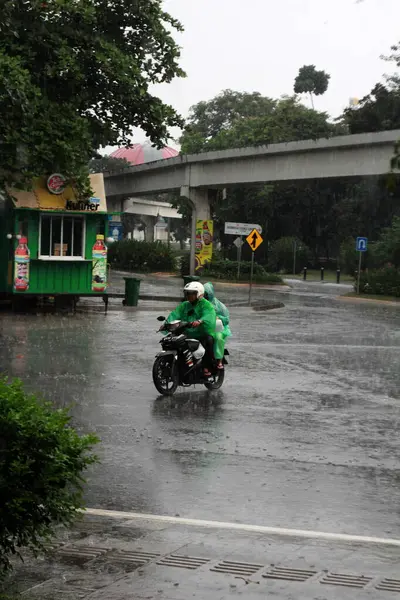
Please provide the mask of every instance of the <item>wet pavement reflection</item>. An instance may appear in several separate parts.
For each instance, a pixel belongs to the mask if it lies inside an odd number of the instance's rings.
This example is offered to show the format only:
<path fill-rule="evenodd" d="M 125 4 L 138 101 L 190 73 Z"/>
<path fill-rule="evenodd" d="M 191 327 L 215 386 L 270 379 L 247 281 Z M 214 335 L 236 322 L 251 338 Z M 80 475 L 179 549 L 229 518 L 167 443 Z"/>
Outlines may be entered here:
<path fill-rule="evenodd" d="M 233 337 L 229 342 L 231 357 L 224 388 L 215 394 L 198 387 L 179 392 L 172 398 L 160 398 L 151 381 L 152 362 L 159 347 L 156 316 L 173 307 L 165 305 L 128 312 L 112 311 L 107 314 L 78 313 L 74 316 L 0 314 L 0 360 L 3 371 L 23 379 L 30 390 L 39 392 L 58 406 L 71 406 L 74 425 L 81 431 L 95 431 L 101 439 L 100 462 L 88 476 L 87 503 L 93 507 L 276 526 L 394 537 L 400 535 L 400 471 L 399 467 L 400 379 L 400 312 L 396 306 L 347 304 L 336 299 L 339 290 L 334 286 L 296 286 L 291 292 L 255 289 L 255 297 L 285 302 L 285 309 L 257 313 L 244 306 L 235 306 L 245 299 L 247 290 L 216 286 L 222 300 L 233 306 L 231 312 Z M 176 282 L 150 284 L 165 293 L 180 288 Z"/>

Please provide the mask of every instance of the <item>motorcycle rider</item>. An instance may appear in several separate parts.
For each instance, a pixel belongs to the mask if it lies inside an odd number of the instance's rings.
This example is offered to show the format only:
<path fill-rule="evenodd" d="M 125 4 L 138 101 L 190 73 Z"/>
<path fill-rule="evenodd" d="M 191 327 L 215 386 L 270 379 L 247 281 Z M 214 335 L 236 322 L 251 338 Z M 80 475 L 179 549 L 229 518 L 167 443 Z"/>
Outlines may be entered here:
<path fill-rule="evenodd" d="M 190 282 L 184 286 L 184 292 L 186 300 L 177 306 L 175 310 L 171 312 L 167 319 L 168 323 L 175 320 L 187 321 L 192 323 L 192 327 L 186 329 L 185 333 L 190 337 L 197 339 L 201 342 L 205 349 L 205 354 L 203 359 L 204 371 L 204 376 L 207 377 L 211 376 L 210 370 L 213 354 L 214 340 L 216 321 L 216 313 L 212 304 L 204 298 L 204 286 L 199 282 Z"/>
<path fill-rule="evenodd" d="M 231 330 L 229 325 L 230 321 L 230 316 L 227 307 L 215 296 L 214 287 L 211 282 L 207 282 L 204 286 L 205 292 L 204 296 L 213 306 L 216 312 L 217 319 L 221 320 L 223 327 L 223 331 L 216 331 L 214 335 L 214 356 L 217 361 L 217 366 L 219 369 L 223 369 L 223 361 L 225 345 L 225 339 L 232 335 Z"/>

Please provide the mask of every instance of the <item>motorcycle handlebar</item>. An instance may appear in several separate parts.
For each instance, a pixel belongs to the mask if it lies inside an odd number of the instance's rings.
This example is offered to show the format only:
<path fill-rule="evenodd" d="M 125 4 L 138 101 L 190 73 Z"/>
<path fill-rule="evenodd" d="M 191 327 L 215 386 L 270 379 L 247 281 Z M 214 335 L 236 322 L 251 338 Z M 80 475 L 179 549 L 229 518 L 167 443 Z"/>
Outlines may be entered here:
<path fill-rule="evenodd" d="M 193 322 L 181 322 L 181 324 L 175 329 L 177 330 L 190 328 L 193 326 Z M 168 323 L 164 322 L 163 325 L 160 326 L 159 331 L 163 331 L 164 330 L 168 331 L 169 330 Z"/>

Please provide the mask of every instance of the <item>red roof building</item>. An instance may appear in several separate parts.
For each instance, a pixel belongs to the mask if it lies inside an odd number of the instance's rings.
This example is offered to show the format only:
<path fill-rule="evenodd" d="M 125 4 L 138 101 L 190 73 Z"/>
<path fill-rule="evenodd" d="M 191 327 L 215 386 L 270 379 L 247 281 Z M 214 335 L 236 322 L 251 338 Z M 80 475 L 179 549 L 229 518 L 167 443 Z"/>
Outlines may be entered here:
<path fill-rule="evenodd" d="M 171 147 L 165 146 L 164 148 L 160 149 L 155 148 L 150 142 L 147 141 L 141 144 L 135 144 L 129 148 L 120 148 L 111 153 L 110 157 L 124 159 L 133 165 L 138 165 L 159 160 L 171 158 L 176 156 L 180 153 Z"/>

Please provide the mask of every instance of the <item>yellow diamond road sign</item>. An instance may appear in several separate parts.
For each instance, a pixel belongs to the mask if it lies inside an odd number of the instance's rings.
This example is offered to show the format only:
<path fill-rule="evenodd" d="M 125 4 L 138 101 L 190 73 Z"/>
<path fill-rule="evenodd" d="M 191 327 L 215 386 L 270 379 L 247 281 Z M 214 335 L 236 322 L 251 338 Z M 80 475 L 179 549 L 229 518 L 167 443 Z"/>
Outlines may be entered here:
<path fill-rule="evenodd" d="M 260 246 L 263 241 L 263 239 L 259 232 L 258 233 L 257 229 L 253 229 L 253 231 L 247 236 L 246 240 L 250 247 L 253 252 Z"/>

